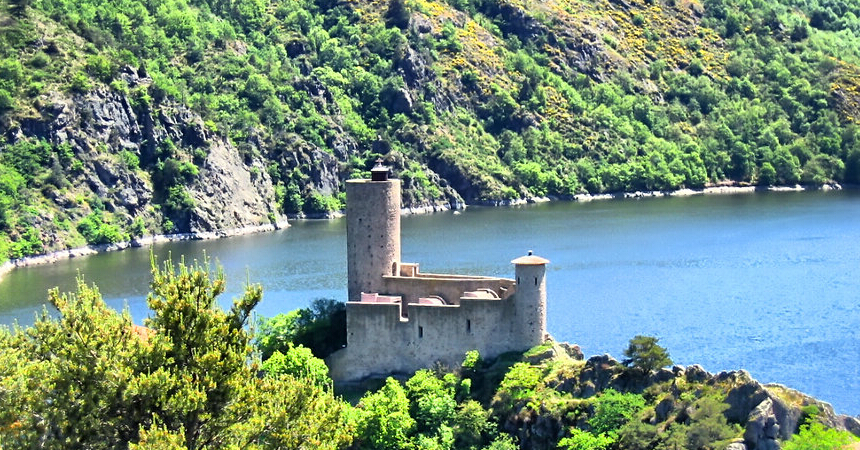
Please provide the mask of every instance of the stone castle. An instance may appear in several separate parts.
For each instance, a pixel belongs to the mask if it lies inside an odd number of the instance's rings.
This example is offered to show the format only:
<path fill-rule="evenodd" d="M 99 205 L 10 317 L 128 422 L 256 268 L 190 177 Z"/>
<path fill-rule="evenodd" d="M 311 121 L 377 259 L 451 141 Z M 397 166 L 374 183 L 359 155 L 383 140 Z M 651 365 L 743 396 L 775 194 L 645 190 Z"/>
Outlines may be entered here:
<path fill-rule="evenodd" d="M 420 273 L 418 264 L 401 262 L 400 225 L 400 180 L 388 178 L 389 169 L 377 164 L 372 171 L 372 179 L 346 181 L 347 219 L 348 299 L 346 304 L 347 326 L 347 346 L 331 355 L 328 360 L 332 378 L 337 381 L 356 381 L 369 376 L 411 372 L 440 363 L 456 367 L 468 350 L 478 350 L 483 358 L 493 358 L 508 351 L 521 351 L 542 343 L 546 338 L 546 291 L 545 276 L 547 260 L 531 254 L 514 259 L 515 279 L 464 275 Z"/>

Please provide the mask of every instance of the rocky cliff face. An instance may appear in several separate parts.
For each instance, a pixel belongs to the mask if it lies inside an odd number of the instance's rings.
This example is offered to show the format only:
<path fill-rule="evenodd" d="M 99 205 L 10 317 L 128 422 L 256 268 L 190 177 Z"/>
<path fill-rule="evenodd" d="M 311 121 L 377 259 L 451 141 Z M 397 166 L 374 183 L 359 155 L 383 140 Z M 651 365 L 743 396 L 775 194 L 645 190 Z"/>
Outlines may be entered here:
<path fill-rule="evenodd" d="M 73 197 L 91 192 L 99 198 L 107 211 L 127 221 L 142 218 L 150 225 L 149 232 L 185 232 L 198 233 L 254 226 L 278 219 L 272 182 L 260 157 L 243 158 L 234 143 L 207 129 L 200 117 L 184 107 L 162 103 L 154 108 L 127 95 L 107 88 L 99 88 L 82 95 L 56 93 L 38 109 L 39 116 L 25 119 L 6 133 L 12 142 L 25 138 L 45 140 L 56 146 L 67 145 L 81 166 L 68 171 L 69 189 L 49 195 L 58 207 L 70 209 L 78 206 Z M 173 214 L 161 208 L 164 187 L 152 175 L 161 158 L 180 157 L 183 153 L 194 154 L 200 170 L 181 183 L 194 203 L 186 212 Z M 152 81 L 127 67 L 120 74 L 131 90 L 145 85 Z M 62 233 L 48 233 L 46 245 L 48 249 L 63 248 Z M 336 177 L 323 171 L 317 184 L 336 187 Z M 166 218 L 175 225 L 171 228 L 158 228 Z M 76 214 L 85 215 L 89 210 L 85 208 Z M 165 154 L 163 149 L 169 147 L 171 153 Z"/>
<path fill-rule="evenodd" d="M 776 450 L 797 431 L 810 406 L 814 406 L 818 412 L 817 419 L 829 427 L 849 431 L 860 437 L 860 420 L 854 417 L 836 414 L 831 405 L 797 391 L 778 384 L 762 384 L 755 380 L 744 370 L 711 374 L 698 365 L 686 367 L 678 366 L 662 369 L 645 376 L 633 373 L 609 355 L 591 357 L 582 363 L 572 365 L 576 370 L 560 370 L 555 377 L 550 376 L 545 387 L 579 399 L 589 399 L 608 389 L 624 392 L 644 393 L 649 397 L 658 397 L 652 411 L 646 414 L 652 424 L 660 426 L 669 422 L 689 422 L 695 414 L 696 408 L 695 398 L 707 393 L 720 399 L 727 408 L 723 413 L 728 423 L 740 425 L 742 436 L 729 445 L 730 450 Z M 567 416 L 551 412 L 552 406 L 542 405 L 535 408 L 534 403 L 506 419 L 503 425 L 506 430 L 518 435 L 524 448 L 546 448 L 561 437 L 572 424 Z M 556 345 L 551 349 L 526 361 L 538 365 L 548 362 L 582 358 L 581 353 Z M 581 416 L 576 425 L 585 426 Z M 587 408 L 583 402 L 579 408 Z"/>
<path fill-rule="evenodd" d="M 46 193 L 57 213 L 34 218 L 46 251 L 58 250 L 82 244 L 53 223 L 58 216 L 69 217 L 73 223 L 93 211 L 93 202 L 99 203 L 126 228 L 136 219 L 146 223 L 145 234 L 174 233 L 208 234 L 271 223 L 284 224 L 287 218 L 281 215 L 270 170 L 302 173 L 303 190 L 335 197 L 339 193 L 341 182 L 349 176 L 342 162 L 357 154 L 357 145 L 341 128 L 326 145 L 333 151 L 327 152 L 300 139 L 272 139 L 277 133 L 249 136 L 242 142 L 235 142 L 210 129 L 199 116 L 186 107 L 167 101 L 155 102 L 148 98 L 139 98 L 153 81 L 132 67 L 124 67 L 118 76 L 129 88 L 124 92 L 101 86 L 83 94 L 57 92 L 36 104 L 37 114 L 24 118 L 6 129 L 6 139 L 10 144 L 25 139 L 46 141 L 55 146 L 68 146 L 79 166 L 60 170 L 69 187 Z M 459 193 L 427 166 L 418 166 L 418 179 L 406 176 L 403 203 L 406 211 L 421 212 L 462 207 L 465 203 Z M 181 175 L 180 185 L 190 201 L 187 208 L 177 211 L 165 207 L 171 186 L 166 184 L 163 165 L 166 159 L 191 162 L 197 170 Z M 389 154 L 386 161 L 397 174 L 406 171 L 411 162 L 389 148 L 378 148 L 381 154 Z M 334 103 L 330 95 L 320 83 L 306 88 L 318 101 Z M 421 74 L 413 82 L 423 82 L 427 76 L 419 58 L 411 69 Z M 428 190 L 441 189 L 441 195 L 433 196 Z M 403 98 L 403 108 L 411 108 L 409 100 Z M 384 140 L 375 145 L 386 147 Z M 336 132 L 340 125 L 331 123 Z"/>

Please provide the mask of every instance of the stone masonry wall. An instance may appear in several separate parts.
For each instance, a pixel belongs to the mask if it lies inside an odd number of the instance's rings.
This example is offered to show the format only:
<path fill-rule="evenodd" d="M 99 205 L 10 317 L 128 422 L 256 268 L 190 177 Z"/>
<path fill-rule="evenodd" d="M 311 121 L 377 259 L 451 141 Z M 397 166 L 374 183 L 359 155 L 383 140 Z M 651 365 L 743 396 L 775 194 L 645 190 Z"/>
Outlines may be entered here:
<path fill-rule="evenodd" d="M 384 292 L 382 276 L 392 275 L 395 262 L 400 261 L 400 180 L 375 181 L 365 180 L 348 180 L 345 185 L 348 198 L 346 215 L 347 223 L 348 301 L 359 301 L 361 292 L 374 293 Z"/>
<path fill-rule="evenodd" d="M 338 381 L 362 379 L 372 375 L 384 375 L 392 373 L 411 373 L 421 368 L 430 367 L 437 362 L 453 367 L 459 365 L 467 351 L 478 350 L 483 357 L 494 358 L 507 351 L 525 350 L 537 343 L 521 342 L 510 318 L 514 316 L 514 296 L 504 300 L 460 299 L 461 305 L 436 306 L 428 305 L 410 305 L 409 319 L 400 318 L 400 304 L 347 303 L 347 347 L 333 354 L 328 360 L 332 378 Z"/>

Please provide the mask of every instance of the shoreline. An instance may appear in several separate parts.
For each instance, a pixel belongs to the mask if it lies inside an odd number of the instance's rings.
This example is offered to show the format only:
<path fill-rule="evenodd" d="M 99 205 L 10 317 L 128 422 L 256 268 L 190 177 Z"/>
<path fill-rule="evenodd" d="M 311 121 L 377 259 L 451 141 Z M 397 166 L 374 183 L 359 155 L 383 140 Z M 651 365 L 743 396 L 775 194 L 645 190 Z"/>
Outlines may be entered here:
<path fill-rule="evenodd" d="M 130 241 L 111 244 L 92 245 L 10 260 L 0 265 L 0 281 L 8 273 L 17 268 L 51 264 L 64 260 L 101 253 L 149 246 L 160 243 L 199 240 L 211 240 L 279 230 L 290 227 L 288 221 L 280 221 L 274 224 L 268 224 L 206 232 L 143 236 Z M 555 201 L 587 202 L 605 200 L 669 197 L 682 197 L 698 195 L 717 195 L 750 194 L 760 192 L 836 191 L 847 189 L 842 185 L 834 183 L 817 186 L 804 185 L 786 186 L 747 186 L 725 185 L 693 189 L 688 188 L 670 191 L 642 191 L 596 194 L 580 194 L 567 198 L 545 197 L 534 197 L 512 200 L 473 202 L 473 206 L 514 206 Z M 422 214 L 465 209 L 470 205 L 464 204 L 455 205 L 428 205 L 402 208 L 400 213 L 405 215 Z M 318 219 L 326 220 L 345 216 L 344 211 L 336 211 Z M 317 218 L 304 217 L 297 220 L 318 220 Z"/>
<path fill-rule="evenodd" d="M 853 185 L 841 185 L 837 183 L 819 185 L 803 185 L 799 184 L 792 186 L 749 186 L 727 185 L 711 186 L 693 189 L 689 188 L 674 190 L 666 190 L 622 192 L 595 194 L 580 194 L 563 197 L 533 197 L 513 200 L 481 201 L 471 204 L 475 206 L 514 206 L 555 201 L 563 201 L 586 202 L 605 200 L 632 199 L 670 197 L 682 197 L 702 195 L 724 195 L 747 194 L 766 192 L 794 192 L 817 191 L 839 191 L 847 189 L 854 189 L 858 187 Z"/>
<path fill-rule="evenodd" d="M 150 235 L 138 237 L 129 241 L 107 244 L 91 245 L 20 258 L 7 261 L 0 266 L 0 282 L 6 274 L 19 267 L 28 267 L 51 264 L 64 260 L 108 252 L 125 250 L 129 248 L 140 248 L 162 243 L 198 240 L 212 240 L 273 231 L 288 228 L 289 224 L 286 220 L 274 223 L 236 228 L 207 232 L 181 233 L 162 235 Z"/>

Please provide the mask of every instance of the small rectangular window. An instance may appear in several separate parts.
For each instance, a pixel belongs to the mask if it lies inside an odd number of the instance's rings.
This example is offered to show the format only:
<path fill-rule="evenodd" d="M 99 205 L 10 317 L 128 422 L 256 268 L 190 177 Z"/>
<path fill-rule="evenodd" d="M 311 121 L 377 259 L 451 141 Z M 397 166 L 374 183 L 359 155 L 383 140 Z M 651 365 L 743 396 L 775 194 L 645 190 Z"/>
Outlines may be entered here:
<path fill-rule="evenodd" d="M 467 319 L 467 332 L 471 333 L 471 323 L 470 319 Z"/>
<path fill-rule="evenodd" d="M 538 277 L 536 277 L 534 278 L 535 286 L 539 285 L 538 284 Z"/>
<path fill-rule="evenodd" d="M 423 326 L 419 326 L 418 329 L 418 336 L 419 338 L 423 338 Z"/>

